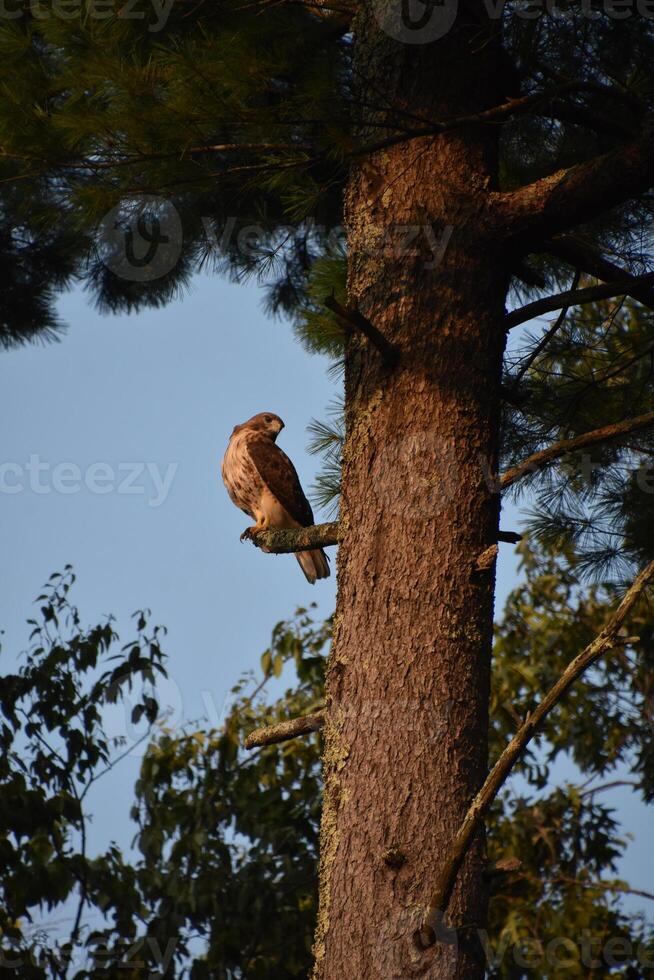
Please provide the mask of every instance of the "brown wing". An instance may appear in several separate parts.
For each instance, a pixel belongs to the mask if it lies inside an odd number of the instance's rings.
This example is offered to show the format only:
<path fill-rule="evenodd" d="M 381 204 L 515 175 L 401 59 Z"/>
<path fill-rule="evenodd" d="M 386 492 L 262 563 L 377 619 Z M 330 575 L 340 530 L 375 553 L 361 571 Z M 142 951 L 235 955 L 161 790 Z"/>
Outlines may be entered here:
<path fill-rule="evenodd" d="M 312 525 L 314 521 L 312 509 L 303 491 L 295 468 L 288 456 L 267 437 L 254 435 L 247 440 L 247 450 L 260 476 L 270 491 L 279 501 L 292 518 L 304 526 Z"/>

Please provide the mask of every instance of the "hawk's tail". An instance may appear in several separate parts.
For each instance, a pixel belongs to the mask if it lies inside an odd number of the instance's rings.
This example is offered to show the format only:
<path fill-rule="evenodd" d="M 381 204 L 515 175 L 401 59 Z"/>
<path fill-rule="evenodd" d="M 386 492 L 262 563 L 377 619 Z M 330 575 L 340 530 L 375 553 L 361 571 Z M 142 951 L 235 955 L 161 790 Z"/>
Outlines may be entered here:
<path fill-rule="evenodd" d="M 297 552 L 296 557 L 303 571 L 305 576 L 310 583 L 314 584 L 316 580 L 329 577 L 330 573 L 328 558 L 322 549 L 315 549 L 317 550 Z"/>

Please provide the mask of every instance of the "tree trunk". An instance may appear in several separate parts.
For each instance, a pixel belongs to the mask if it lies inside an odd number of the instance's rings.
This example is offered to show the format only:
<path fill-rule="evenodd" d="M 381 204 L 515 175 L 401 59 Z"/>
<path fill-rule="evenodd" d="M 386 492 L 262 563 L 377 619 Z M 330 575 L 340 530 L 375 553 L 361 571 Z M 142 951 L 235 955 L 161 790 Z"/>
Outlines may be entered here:
<path fill-rule="evenodd" d="M 488 475 L 496 470 L 507 262 L 492 240 L 486 215 L 487 194 L 496 188 L 496 137 L 493 128 L 469 128 L 433 138 L 418 139 L 374 153 L 353 169 L 347 195 L 350 300 L 401 350 L 399 366 L 385 369 L 378 352 L 362 337 L 351 338 L 346 355 L 346 424 L 335 635 L 328 673 L 324 808 L 321 835 L 320 908 L 315 947 L 315 980 L 387 980 L 415 975 L 473 980 L 484 976 L 484 957 L 477 930 L 486 924 L 483 841 L 479 838 L 463 865 L 438 943 L 423 953 L 411 939 L 429 899 L 430 886 L 470 801 L 486 774 L 490 656 L 492 636 L 494 571 L 474 572 L 475 559 L 497 538 L 499 501 Z M 504 58 L 483 14 L 468 14 L 437 44 L 403 45 L 386 36 L 368 9 L 357 16 L 355 69 L 359 96 L 433 121 L 474 112 L 503 101 Z M 362 122 L 363 139 L 380 138 L 370 113 Z M 449 238 L 442 261 L 433 252 Z"/>

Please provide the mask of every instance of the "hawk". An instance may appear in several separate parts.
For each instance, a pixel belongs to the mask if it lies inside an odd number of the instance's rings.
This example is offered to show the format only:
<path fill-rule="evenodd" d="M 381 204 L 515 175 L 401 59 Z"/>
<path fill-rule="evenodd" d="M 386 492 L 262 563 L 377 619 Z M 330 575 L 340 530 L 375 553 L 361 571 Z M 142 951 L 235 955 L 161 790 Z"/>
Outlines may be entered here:
<path fill-rule="evenodd" d="M 222 478 L 232 502 L 257 523 L 243 532 L 241 541 L 260 530 L 304 527 L 314 524 L 312 509 L 303 491 L 296 471 L 290 458 L 274 443 L 285 423 L 276 414 L 263 412 L 234 428 L 221 466 Z M 296 557 L 308 581 L 313 585 L 317 579 L 329 577 L 330 571 L 327 557 L 322 549 L 296 552 Z"/>

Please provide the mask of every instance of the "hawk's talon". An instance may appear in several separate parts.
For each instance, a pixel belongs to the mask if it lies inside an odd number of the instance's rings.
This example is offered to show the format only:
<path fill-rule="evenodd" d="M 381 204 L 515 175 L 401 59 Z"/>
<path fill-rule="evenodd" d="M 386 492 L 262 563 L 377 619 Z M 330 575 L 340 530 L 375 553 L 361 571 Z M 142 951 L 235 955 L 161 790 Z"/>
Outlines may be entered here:
<path fill-rule="evenodd" d="M 240 540 L 241 542 L 252 539 L 253 535 L 258 529 L 256 526 L 252 526 L 245 529 L 240 536 Z"/>

